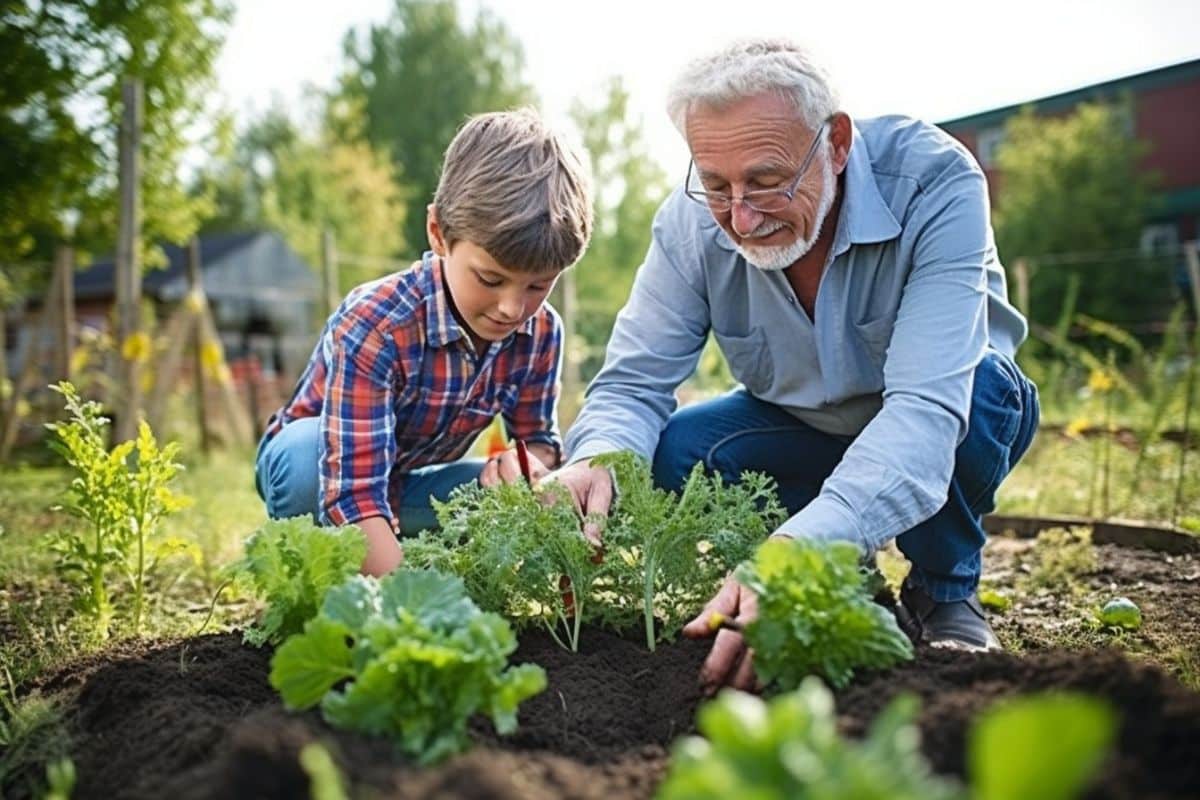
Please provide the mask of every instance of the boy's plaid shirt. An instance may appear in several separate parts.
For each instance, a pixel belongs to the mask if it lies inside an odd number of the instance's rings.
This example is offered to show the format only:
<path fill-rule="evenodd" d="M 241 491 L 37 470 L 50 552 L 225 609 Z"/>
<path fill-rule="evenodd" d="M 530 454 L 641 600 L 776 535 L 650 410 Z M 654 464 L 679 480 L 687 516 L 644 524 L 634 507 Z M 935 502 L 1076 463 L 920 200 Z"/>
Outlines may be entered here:
<path fill-rule="evenodd" d="M 510 436 L 561 448 L 556 409 L 563 329 L 558 314 L 546 303 L 512 335 L 492 344 L 481 360 L 477 360 L 468 335 L 451 313 L 439 259 L 429 252 L 412 268 L 355 288 L 330 318 L 290 401 L 270 418 L 264 438 L 268 440 L 292 420 L 320 415 L 320 470 L 321 522 L 338 526 L 373 516 L 385 516 L 395 529 L 400 479 L 413 468 L 456 461 L 497 414 L 502 415 Z"/>

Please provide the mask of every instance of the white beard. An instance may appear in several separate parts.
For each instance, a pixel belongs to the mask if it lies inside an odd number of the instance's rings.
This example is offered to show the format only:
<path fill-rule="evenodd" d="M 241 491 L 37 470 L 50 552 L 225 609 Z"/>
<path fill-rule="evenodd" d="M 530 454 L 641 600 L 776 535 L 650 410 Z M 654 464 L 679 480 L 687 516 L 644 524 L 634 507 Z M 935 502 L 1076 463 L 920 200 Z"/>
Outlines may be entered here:
<path fill-rule="evenodd" d="M 739 253 L 752 265 L 763 271 L 776 271 L 786 269 L 809 252 L 819 236 L 826 218 L 835 200 L 836 185 L 831 164 L 826 151 L 821 159 L 823 188 L 817 206 L 812 229 L 808 237 L 799 237 L 790 245 L 757 247 L 746 243 L 755 239 L 762 238 L 784 227 L 783 223 L 773 219 L 767 219 L 739 244 L 735 245 Z"/>

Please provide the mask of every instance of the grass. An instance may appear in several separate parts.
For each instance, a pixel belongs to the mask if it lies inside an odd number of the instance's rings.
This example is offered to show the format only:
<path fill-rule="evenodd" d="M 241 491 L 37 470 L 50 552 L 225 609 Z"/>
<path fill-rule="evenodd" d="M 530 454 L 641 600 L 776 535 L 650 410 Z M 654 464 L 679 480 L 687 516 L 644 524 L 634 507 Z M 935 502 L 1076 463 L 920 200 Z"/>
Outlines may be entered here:
<path fill-rule="evenodd" d="M 1200 452 L 1190 452 L 1185 467 L 1179 503 L 1176 507 L 1176 483 L 1182 451 L 1177 444 L 1161 441 L 1149 446 L 1139 467 L 1138 453 L 1118 442 L 1108 442 L 1102 438 L 1078 438 L 1052 433 L 1038 434 L 1029 451 L 1002 486 L 998 498 L 998 511 L 1007 514 L 1058 514 L 1105 517 L 1122 517 L 1167 524 L 1184 522 L 1200 518 Z M 1107 446 L 1108 476 L 1105 481 L 1104 468 Z M 1139 478 L 1134 480 L 1135 467 Z"/>

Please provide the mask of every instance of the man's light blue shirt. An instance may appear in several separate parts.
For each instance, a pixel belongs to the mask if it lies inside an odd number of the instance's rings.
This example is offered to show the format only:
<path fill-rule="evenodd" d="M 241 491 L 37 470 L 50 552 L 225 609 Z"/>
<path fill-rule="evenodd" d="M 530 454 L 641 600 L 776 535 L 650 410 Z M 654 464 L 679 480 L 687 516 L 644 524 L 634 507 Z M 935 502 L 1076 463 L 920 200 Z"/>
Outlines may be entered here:
<path fill-rule="evenodd" d="M 675 191 L 656 214 L 650 248 L 609 342 L 605 365 L 589 387 L 585 405 L 565 439 L 570 461 L 625 448 L 651 458 L 668 417 L 676 409 L 675 389 L 693 372 L 710 329 L 737 379 L 752 393 L 821 431 L 854 440 L 815 500 L 780 526 L 779 534 L 853 540 L 868 553 L 935 514 L 947 500 L 956 447 L 966 434 L 974 371 L 988 347 L 1011 356 L 1028 331 L 1024 318 L 1008 303 L 1004 273 L 996 255 L 984 175 L 966 149 L 939 128 L 908 118 L 895 116 L 859 121 L 854 128 L 834 240 L 821 278 L 812 321 L 781 272 L 764 272 L 747 263 L 704 206 Z"/>

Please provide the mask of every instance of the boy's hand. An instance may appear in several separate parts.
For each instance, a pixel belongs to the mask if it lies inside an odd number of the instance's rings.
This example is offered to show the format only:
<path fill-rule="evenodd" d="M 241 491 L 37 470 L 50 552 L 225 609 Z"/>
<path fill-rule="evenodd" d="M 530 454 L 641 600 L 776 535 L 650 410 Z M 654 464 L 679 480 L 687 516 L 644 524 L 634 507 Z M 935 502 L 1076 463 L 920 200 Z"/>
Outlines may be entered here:
<path fill-rule="evenodd" d="M 590 460 L 582 460 L 562 468 L 551 474 L 549 480 L 557 483 L 566 488 L 577 511 L 584 520 L 583 531 L 584 537 L 599 550 L 602 546 L 601 539 L 601 526 L 595 522 L 588 520 L 589 515 L 597 515 L 607 517 L 613 500 L 614 488 L 611 472 L 607 468 L 590 466 Z"/>
<path fill-rule="evenodd" d="M 399 567 L 403 562 L 403 551 L 388 520 L 383 517 L 377 516 L 360 520 L 357 524 L 363 532 L 367 543 L 367 553 L 361 570 L 363 574 L 380 577 Z"/>
<path fill-rule="evenodd" d="M 487 460 L 479 478 L 480 484 L 485 487 L 495 486 L 501 483 L 514 483 L 523 480 L 519 459 L 515 449 L 509 449 Z M 528 446 L 527 451 L 531 482 L 535 484 L 552 471 L 542 459 L 544 458 L 554 459 L 554 449 L 534 443 Z"/>

